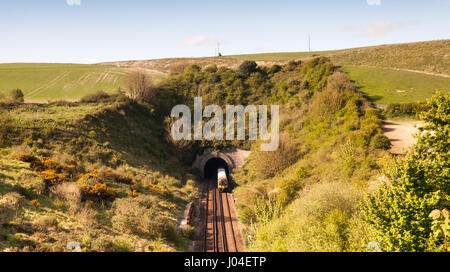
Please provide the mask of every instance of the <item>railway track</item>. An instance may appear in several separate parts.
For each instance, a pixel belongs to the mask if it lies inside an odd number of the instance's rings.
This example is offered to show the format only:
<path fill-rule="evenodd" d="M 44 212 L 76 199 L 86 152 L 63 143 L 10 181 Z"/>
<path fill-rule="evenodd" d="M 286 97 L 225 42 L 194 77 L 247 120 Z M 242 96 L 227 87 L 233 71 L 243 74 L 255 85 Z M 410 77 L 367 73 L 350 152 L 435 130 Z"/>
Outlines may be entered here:
<path fill-rule="evenodd" d="M 203 230 L 200 232 L 202 237 L 198 240 L 202 242 L 201 250 L 199 247 L 198 251 L 209 252 L 237 252 L 242 251 L 242 244 L 237 225 L 236 214 L 234 208 L 234 203 L 231 194 L 226 192 L 220 193 L 214 181 L 208 180 L 206 182 L 201 201 L 203 216 L 201 216 L 203 221 Z"/>

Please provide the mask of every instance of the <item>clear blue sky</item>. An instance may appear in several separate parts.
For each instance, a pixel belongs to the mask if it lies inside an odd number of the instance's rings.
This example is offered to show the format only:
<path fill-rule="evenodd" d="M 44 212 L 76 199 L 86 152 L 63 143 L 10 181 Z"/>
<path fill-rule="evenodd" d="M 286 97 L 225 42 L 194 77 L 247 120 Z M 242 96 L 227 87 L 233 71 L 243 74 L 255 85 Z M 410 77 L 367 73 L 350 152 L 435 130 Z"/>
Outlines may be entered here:
<path fill-rule="evenodd" d="M 221 50 L 225 55 L 270 52 L 308 51 L 307 36 L 311 32 L 312 50 L 326 50 L 384 44 L 443 39 L 450 39 L 450 0 L 302 0 L 253 1 L 239 0 L 199 0 L 183 1 L 167 0 L 163 1 L 143 0 L 0 0 L 0 62 L 59 62 L 92 63 L 104 61 L 174 57 L 197 57 L 214 55 L 217 41 L 221 43 Z"/>

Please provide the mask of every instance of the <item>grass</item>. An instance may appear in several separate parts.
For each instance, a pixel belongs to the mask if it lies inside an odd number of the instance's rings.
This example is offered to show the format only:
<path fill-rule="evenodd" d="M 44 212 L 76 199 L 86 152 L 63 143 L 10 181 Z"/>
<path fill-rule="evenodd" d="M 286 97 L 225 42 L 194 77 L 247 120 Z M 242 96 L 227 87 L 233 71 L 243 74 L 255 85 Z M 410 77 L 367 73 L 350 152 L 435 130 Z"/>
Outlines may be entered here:
<path fill-rule="evenodd" d="M 272 53 L 250 54 L 234 55 L 222 57 L 227 58 L 243 60 L 258 61 L 288 61 L 294 59 L 300 59 L 309 57 L 315 55 L 325 55 L 342 51 L 340 50 L 335 50 L 331 51 L 326 51 L 304 52 L 288 52 Z"/>
<path fill-rule="evenodd" d="M 123 86 L 122 79 L 132 69 L 128 68 L 121 68 L 110 65 L 92 65 L 70 64 L 0 64 L 0 92 L 7 96 L 10 90 L 18 88 L 22 90 L 25 96 L 25 102 L 40 102 L 48 100 L 77 100 L 85 95 L 100 91 L 111 92 Z M 160 76 L 152 75 L 155 80 L 160 80 Z"/>
<path fill-rule="evenodd" d="M 120 87 L 122 78 L 126 74 L 125 70 L 110 66 L 84 65 L 72 64 L 0 64 L 0 90 L 6 92 L 12 89 L 17 88 L 21 89 L 24 93 L 26 100 L 65 99 L 77 99 L 87 94 L 101 90 L 108 91 L 114 90 Z"/>
<path fill-rule="evenodd" d="M 450 91 L 450 78 L 423 74 L 412 72 L 384 68 L 353 66 L 343 66 L 344 71 L 347 73 L 351 80 L 355 81 L 360 91 L 368 95 L 369 99 L 377 103 L 389 104 L 394 103 L 407 103 L 411 102 L 424 101 L 432 96 L 437 90 Z"/>
<path fill-rule="evenodd" d="M 409 70 L 422 71 L 432 73 L 450 75 L 450 40 L 437 40 L 433 41 L 411 43 L 387 45 L 376 46 L 364 48 L 345 50 L 330 56 L 332 61 L 338 65 L 352 65 L 391 68 L 395 68 L 405 70 Z"/>
<path fill-rule="evenodd" d="M 7 249 L 29 250 L 24 247 L 29 246 L 32 251 L 65 251 L 68 241 L 76 241 L 81 243 L 83 251 L 164 251 L 187 250 L 191 242 L 175 230 L 175 224 L 182 215 L 186 204 L 196 197 L 197 184 L 184 186 L 182 180 L 187 171 L 176 162 L 167 162 L 168 172 L 160 166 L 158 160 L 166 160 L 171 155 L 156 134 L 158 129 L 150 117 L 148 108 L 131 102 L 123 97 L 113 98 L 97 103 L 76 103 L 22 104 L 7 107 L 7 111 L 15 128 L 19 131 L 14 140 L 14 146 L 0 148 L 0 233 L 6 240 L 0 239 L 0 251 Z M 38 182 L 45 184 L 30 164 L 19 161 L 15 155 L 29 152 L 37 156 L 49 156 L 59 163 L 66 163 L 72 158 L 76 158 L 78 172 L 71 177 L 71 181 L 76 182 L 82 174 L 112 171 L 105 183 L 119 191 L 116 201 L 93 199 L 92 205 L 87 201 L 79 202 L 74 208 L 66 201 L 45 191 L 38 192 Z M 136 218 L 137 230 L 143 229 L 147 226 L 158 227 L 153 231 L 160 234 L 157 238 L 151 233 L 140 233 L 126 224 L 119 231 L 117 225 L 111 223 L 113 218 L 128 222 L 127 215 L 118 213 L 114 204 L 122 200 L 129 200 L 135 213 L 147 215 L 145 221 L 142 217 Z M 153 212 L 170 219 L 167 227 L 146 213 L 151 202 Z M 21 207 L 10 207 L 5 204 L 9 198 L 20 198 Z M 111 178 L 116 174 L 133 179 L 130 184 Z M 155 192 L 148 189 L 150 185 L 157 185 L 161 188 L 166 188 L 168 193 Z M 138 186 L 138 196 L 129 196 L 133 184 Z M 16 237 L 16 228 L 23 228 L 24 235 Z M 116 158 L 121 162 L 116 165 L 110 165 Z M 125 128 L 117 130 L 113 124 Z M 139 161 L 139 166 L 133 166 L 134 161 Z M 160 147 L 164 151 L 160 152 L 155 147 Z M 6 218 L 6 211 L 12 211 Z M 33 200 L 40 204 L 35 207 Z M 18 147 L 19 142 L 27 142 Z M 103 141 L 106 134 L 108 142 Z M 143 143 L 150 143 L 147 148 Z M 151 152 L 158 152 L 157 156 Z"/>
<path fill-rule="evenodd" d="M 241 60 L 264 61 L 288 61 L 294 59 L 303 59 L 311 56 L 318 55 L 330 57 L 333 63 L 340 65 L 351 65 L 393 68 L 408 70 L 425 71 L 425 72 L 450 75 L 450 61 L 448 53 L 450 49 L 450 40 L 438 40 L 432 41 L 400 44 L 384 45 L 337 50 L 309 52 L 264 53 L 260 54 L 247 54 L 226 56 L 222 58 L 228 58 Z"/>

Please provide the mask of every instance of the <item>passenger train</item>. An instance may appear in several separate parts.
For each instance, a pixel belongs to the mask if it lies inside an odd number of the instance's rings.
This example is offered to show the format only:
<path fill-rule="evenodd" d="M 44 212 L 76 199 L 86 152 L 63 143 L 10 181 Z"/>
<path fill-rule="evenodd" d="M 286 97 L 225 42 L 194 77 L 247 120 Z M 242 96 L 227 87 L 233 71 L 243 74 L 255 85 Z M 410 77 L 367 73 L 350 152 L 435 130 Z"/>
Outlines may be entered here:
<path fill-rule="evenodd" d="M 223 168 L 218 168 L 218 176 L 217 180 L 218 184 L 218 188 L 220 192 L 223 192 L 227 190 L 229 186 L 229 182 L 227 178 L 226 170 Z"/>

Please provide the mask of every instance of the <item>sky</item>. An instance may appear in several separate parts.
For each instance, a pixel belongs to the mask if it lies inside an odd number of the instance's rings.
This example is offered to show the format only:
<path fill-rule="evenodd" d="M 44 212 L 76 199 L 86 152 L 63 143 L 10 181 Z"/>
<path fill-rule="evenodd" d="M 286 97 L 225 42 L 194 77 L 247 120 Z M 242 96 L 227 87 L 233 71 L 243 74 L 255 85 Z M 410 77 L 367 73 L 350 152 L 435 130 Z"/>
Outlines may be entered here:
<path fill-rule="evenodd" d="M 95 63 L 109 61 L 149 59 L 176 57 L 205 57 L 215 55 L 218 42 L 223 55 L 275 52 L 293 52 L 308 51 L 308 34 L 311 38 L 311 50 L 316 51 L 360 47 L 364 46 L 444 39 L 450 39 L 450 0 L 278 0 L 274 1 L 260 0 L 160 0 L 0 0 L 0 63 L 29 62 Z"/>

